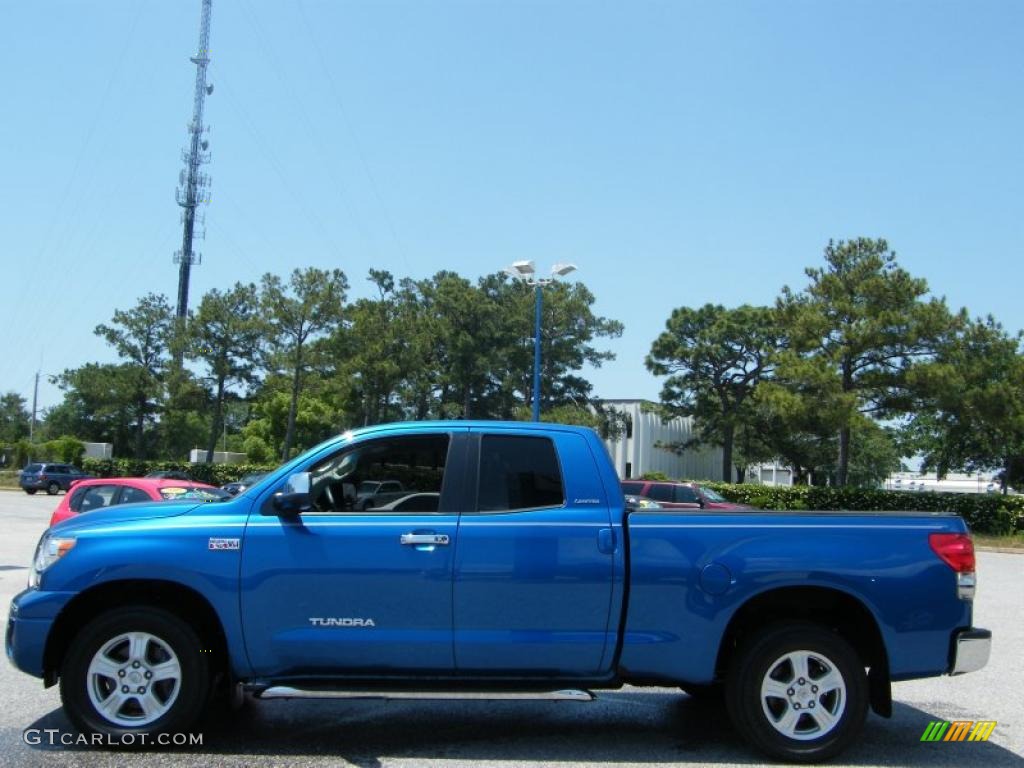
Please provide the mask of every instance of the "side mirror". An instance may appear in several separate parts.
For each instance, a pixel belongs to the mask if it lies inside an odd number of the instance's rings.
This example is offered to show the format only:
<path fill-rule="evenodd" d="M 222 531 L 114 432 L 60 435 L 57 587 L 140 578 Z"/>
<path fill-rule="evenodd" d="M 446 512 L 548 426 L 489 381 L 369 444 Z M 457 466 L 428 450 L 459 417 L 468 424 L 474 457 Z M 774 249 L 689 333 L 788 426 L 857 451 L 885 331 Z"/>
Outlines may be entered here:
<path fill-rule="evenodd" d="M 273 507 L 276 512 L 283 515 L 295 515 L 312 508 L 312 499 L 310 493 L 310 487 L 311 481 L 309 472 L 301 472 L 290 475 L 282 489 L 273 495 L 272 500 Z"/>

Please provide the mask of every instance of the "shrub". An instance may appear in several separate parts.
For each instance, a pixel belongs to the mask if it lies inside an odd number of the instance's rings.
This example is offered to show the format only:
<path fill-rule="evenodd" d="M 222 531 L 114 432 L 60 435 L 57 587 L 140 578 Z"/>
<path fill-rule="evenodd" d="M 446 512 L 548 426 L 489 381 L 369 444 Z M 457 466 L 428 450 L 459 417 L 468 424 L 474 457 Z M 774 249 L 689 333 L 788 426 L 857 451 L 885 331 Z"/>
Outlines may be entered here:
<path fill-rule="evenodd" d="M 671 479 L 664 473 L 659 471 L 650 471 L 652 472 L 647 472 L 641 475 L 639 479 L 649 481 L 657 481 L 661 482 L 668 481 Z"/>
<path fill-rule="evenodd" d="M 152 471 L 165 470 L 185 471 L 193 480 L 214 485 L 220 485 L 237 480 L 246 474 L 253 472 L 266 472 L 275 469 L 277 465 L 235 464 L 214 464 L 161 461 L 138 461 L 131 459 L 97 459 L 87 458 L 82 462 L 85 471 L 100 477 L 140 477 Z"/>
<path fill-rule="evenodd" d="M 963 517 L 973 532 L 995 535 L 1008 535 L 1024 527 L 1024 496 L 1006 496 L 990 494 L 921 493 L 872 489 L 807 486 L 766 486 L 753 484 L 704 483 L 731 501 L 774 510 L 869 511 L 896 511 L 953 512 Z"/>

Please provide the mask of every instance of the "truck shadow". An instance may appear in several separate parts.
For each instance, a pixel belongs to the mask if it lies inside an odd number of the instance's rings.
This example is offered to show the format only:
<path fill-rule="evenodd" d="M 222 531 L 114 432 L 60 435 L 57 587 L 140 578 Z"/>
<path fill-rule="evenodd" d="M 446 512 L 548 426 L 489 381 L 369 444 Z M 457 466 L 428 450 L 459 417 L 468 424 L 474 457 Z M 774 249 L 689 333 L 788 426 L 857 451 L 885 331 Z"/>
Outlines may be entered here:
<path fill-rule="evenodd" d="M 548 764 L 682 763 L 763 765 L 766 760 L 746 746 L 732 729 L 724 709 L 667 689 L 656 692 L 636 690 L 603 693 L 592 703 L 558 702 L 414 702 L 367 700 L 332 701 L 254 701 L 234 715 L 204 725 L 202 746 L 186 748 L 163 747 L 161 764 L 174 764 L 179 754 L 183 764 L 193 764 L 197 755 L 248 756 L 247 764 L 261 764 L 260 756 L 267 756 L 267 764 L 282 756 L 322 757 L 334 765 L 339 757 L 362 768 L 377 768 L 391 759 L 479 761 L 487 765 L 502 761 Z M 958 766 L 965 764 L 1024 767 L 1024 758 L 994 742 L 921 743 L 921 736 L 929 722 L 946 718 L 897 702 L 891 720 L 869 715 L 862 740 L 832 763 L 849 765 Z M 74 732 L 61 711 L 55 710 L 28 727 Z M 101 751 L 91 747 L 36 745 L 34 751 Z"/>

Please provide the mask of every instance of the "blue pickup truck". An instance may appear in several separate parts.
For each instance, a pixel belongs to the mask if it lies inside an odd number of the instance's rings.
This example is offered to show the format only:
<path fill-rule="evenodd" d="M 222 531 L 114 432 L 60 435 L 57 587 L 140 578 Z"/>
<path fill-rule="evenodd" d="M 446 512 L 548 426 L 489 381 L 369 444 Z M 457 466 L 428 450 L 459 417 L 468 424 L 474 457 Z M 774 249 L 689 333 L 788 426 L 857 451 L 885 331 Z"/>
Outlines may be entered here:
<path fill-rule="evenodd" d="M 350 432 L 317 446 L 226 502 L 136 504 L 83 514 L 49 529 L 38 544 L 28 588 L 13 599 L 6 635 L 7 655 L 19 669 L 59 686 L 65 710 L 77 728 L 109 737 L 187 731 L 208 706 L 242 690 L 261 698 L 434 697 L 589 699 L 593 690 L 632 685 L 677 686 L 695 695 L 721 696 L 738 731 L 757 748 L 779 759 L 817 761 L 833 756 L 857 738 L 869 707 L 884 717 L 891 713 L 890 681 L 969 672 L 986 664 L 992 635 L 971 625 L 975 553 L 964 522 L 955 515 L 630 509 L 602 442 L 587 428 L 525 423 L 427 422 L 384 425 Z M 345 489 L 381 479 L 400 481 L 411 503 L 358 510 Z"/>

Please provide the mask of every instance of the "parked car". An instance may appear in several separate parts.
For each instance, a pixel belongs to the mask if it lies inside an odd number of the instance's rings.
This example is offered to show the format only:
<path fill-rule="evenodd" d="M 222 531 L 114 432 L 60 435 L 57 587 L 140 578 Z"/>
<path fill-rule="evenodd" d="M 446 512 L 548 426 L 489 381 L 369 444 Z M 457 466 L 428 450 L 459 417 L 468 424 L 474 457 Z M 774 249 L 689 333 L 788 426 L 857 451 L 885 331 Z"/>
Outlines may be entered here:
<path fill-rule="evenodd" d="M 171 479 L 187 481 L 191 481 L 191 477 L 185 471 L 179 470 L 157 470 L 148 473 L 143 477 L 153 479 Z"/>
<path fill-rule="evenodd" d="M 237 481 L 230 482 L 222 485 L 221 489 L 232 495 L 236 495 L 253 485 L 261 479 L 266 476 L 267 472 L 253 472 L 245 475 Z"/>
<path fill-rule="evenodd" d="M 628 494 L 624 496 L 627 509 L 658 509 L 663 508 L 659 503 L 646 497 Z"/>
<path fill-rule="evenodd" d="M 183 484 L 180 480 L 163 478 L 95 478 L 79 481 L 73 490 L 64 496 L 52 515 L 50 522 L 51 527 L 78 514 L 102 508 L 132 503 L 167 500 L 196 499 L 204 501 L 219 501 L 232 496 L 216 487 L 200 483 Z"/>
<path fill-rule="evenodd" d="M 400 499 L 413 491 L 405 489 L 401 482 L 396 480 L 372 480 L 360 482 L 356 490 L 354 506 L 355 510 L 362 511 L 387 504 Z"/>
<path fill-rule="evenodd" d="M 857 743 L 861 760 L 870 741 L 861 734 L 869 707 L 885 718 L 892 714 L 891 681 L 960 674 L 983 668 L 989 657 L 992 632 L 974 627 L 975 556 L 966 523 L 954 513 L 717 512 L 627 508 L 611 461 L 598 435 L 589 428 L 526 422 L 435 421 L 372 426 L 346 433 L 293 459 L 249 492 L 219 504 L 150 502 L 67 519 L 42 535 L 25 590 L 13 598 L 6 631 L 6 655 L 17 668 L 60 688 L 64 710 L 78 731 L 124 742 L 191 731 L 207 701 L 226 700 L 238 684 L 259 698 L 317 700 L 375 696 L 518 697 L 588 701 L 598 692 L 630 685 L 714 686 L 720 689 L 737 732 L 764 753 L 789 762 L 821 761 Z M 352 514 L 341 488 L 383 466 L 402 466 L 424 492 L 439 493 L 436 511 Z"/>
<path fill-rule="evenodd" d="M 407 512 L 437 512 L 441 494 L 432 492 L 423 492 L 421 493 L 408 493 L 395 501 L 376 507 L 371 507 L 372 511 Z"/>
<path fill-rule="evenodd" d="M 625 480 L 620 483 L 624 493 L 647 497 L 659 503 L 662 507 L 669 508 L 723 510 L 751 510 L 752 506 L 728 501 L 718 493 L 707 487 L 697 483 L 633 480 Z"/>
<path fill-rule="evenodd" d="M 72 465 L 64 463 L 42 462 L 27 465 L 21 472 L 19 479 L 19 484 L 29 495 L 33 495 L 39 490 L 46 490 L 48 495 L 55 495 L 61 490 L 68 491 L 71 485 L 82 480 L 95 477 Z"/>

